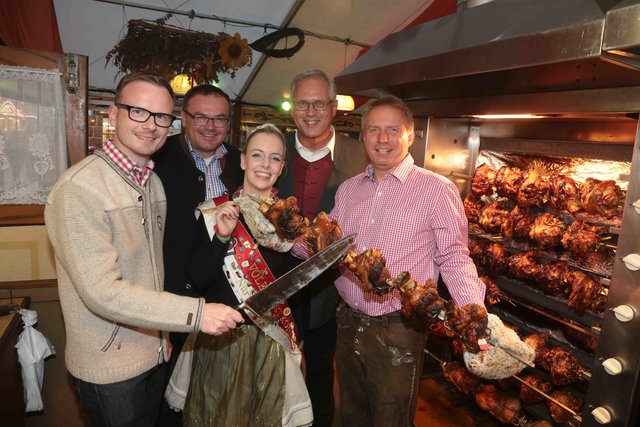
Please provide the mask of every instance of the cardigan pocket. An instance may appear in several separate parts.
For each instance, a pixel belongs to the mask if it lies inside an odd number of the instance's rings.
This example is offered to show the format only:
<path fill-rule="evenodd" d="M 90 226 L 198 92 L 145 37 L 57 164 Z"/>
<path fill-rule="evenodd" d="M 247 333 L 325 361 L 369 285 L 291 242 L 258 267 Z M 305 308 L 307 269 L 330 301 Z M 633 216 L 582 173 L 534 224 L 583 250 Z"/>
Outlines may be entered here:
<path fill-rule="evenodd" d="M 118 332 L 120 328 L 120 324 L 116 324 L 113 330 L 109 339 L 102 348 L 101 350 L 102 352 L 106 352 L 111 346 L 116 337 Z"/>

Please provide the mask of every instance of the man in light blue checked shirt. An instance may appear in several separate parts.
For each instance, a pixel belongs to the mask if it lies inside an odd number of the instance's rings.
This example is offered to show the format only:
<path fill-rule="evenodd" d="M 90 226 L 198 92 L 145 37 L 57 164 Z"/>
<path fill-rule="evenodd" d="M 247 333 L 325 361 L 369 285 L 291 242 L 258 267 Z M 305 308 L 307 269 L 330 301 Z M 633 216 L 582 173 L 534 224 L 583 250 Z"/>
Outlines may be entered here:
<path fill-rule="evenodd" d="M 187 270 L 188 263 L 199 253 L 205 251 L 210 242 L 203 223 L 198 223 L 194 214 L 195 208 L 202 202 L 222 195 L 225 191 L 234 192 L 243 181 L 243 173 L 240 167 L 240 154 L 238 150 L 225 142 L 229 133 L 231 118 L 230 98 L 222 90 L 212 85 L 201 85 L 193 88 L 185 95 L 181 114 L 183 133 L 168 138 L 164 148 L 154 158 L 156 165 L 154 171 L 161 178 L 167 198 L 167 217 L 164 240 L 165 278 L 164 286 L 166 291 L 182 295 L 195 296 Z M 186 334 L 171 334 L 173 352 L 169 366 L 171 371 L 186 339 Z M 182 426 L 180 416 L 165 405 L 161 420 L 161 426 Z"/>

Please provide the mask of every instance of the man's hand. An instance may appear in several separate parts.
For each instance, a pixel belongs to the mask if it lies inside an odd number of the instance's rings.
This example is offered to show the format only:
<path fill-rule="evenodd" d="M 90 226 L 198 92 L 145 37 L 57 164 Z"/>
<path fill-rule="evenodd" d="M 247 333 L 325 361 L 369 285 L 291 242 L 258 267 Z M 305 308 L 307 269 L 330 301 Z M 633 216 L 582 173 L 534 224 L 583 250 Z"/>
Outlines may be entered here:
<path fill-rule="evenodd" d="M 237 311 L 227 305 L 215 303 L 209 303 L 204 305 L 203 317 L 200 328 L 200 331 L 204 333 L 217 336 L 235 328 L 239 324 L 244 322 L 242 315 Z"/>
<path fill-rule="evenodd" d="M 509 351 L 528 364 L 533 365 L 535 358 L 535 350 L 521 340 L 515 331 L 505 326 L 499 317 L 493 314 L 488 314 L 488 328 L 490 332 L 490 336 L 489 343 L 492 345 L 490 349 L 480 351 L 476 353 L 464 352 L 464 358 L 465 364 L 470 372 L 482 378 L 489 379 L 500 379 L 507 378 L 518 373 L 524 369 L 527 365 L 519 360 L 508 354 L 505 350 Z"/>

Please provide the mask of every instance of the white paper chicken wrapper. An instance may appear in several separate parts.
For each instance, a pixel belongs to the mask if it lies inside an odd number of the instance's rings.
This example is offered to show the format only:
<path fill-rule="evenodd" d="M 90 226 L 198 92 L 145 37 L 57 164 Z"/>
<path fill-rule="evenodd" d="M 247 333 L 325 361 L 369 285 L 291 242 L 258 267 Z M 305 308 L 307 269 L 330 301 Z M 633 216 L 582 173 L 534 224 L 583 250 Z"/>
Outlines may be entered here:
<path fill-rule="evenodd" d="M 246 196 L 241 196 L 233 199 L 238 205 L 249 228 L 254 238 L 259 245 L 280 252 L 287 252 L 291 250 L 293 242 L 281 239 L 277 234 L 273 225 L 259 210 L 259 203 L 250 197 Z"/>
<path fill-rule="evenodd" d="M 505 349 L 516 354 L 523 360 L 533 364 L 535 357 L 535 350 L 520 339 L 516 332 L 504 325 L 498 316 L 492 314 L 488 314 L 488 328 L 490 332 L 490 336 L 489 343 L 493 345 L 490 349 L 474 353 L 464 352 L 464 361 L 467 368 L 470 372 L 482 378 L 489 379 L 501 379 L 510 377 L 518 373 L 524 369 L 526 365 L 510 355 L 502 349 Z"/>

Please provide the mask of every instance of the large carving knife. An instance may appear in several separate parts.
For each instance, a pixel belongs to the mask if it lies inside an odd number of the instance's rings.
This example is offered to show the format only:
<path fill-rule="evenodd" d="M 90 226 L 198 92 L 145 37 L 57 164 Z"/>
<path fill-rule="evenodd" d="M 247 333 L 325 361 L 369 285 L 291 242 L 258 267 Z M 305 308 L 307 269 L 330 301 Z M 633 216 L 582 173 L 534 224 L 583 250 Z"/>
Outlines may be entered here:
<path fill-rule="evenodd" d="M 340 260 L 350 247 L 355 239 L 356 234 L 352 234 L 328 246 L 322 251 L 317 253 L 296 267 L 286 273 L 258 292 L 252 295 L 235 308 L 260 316 L 270 313 L 271 310 L 307 285 L 328 268 Z"/>

